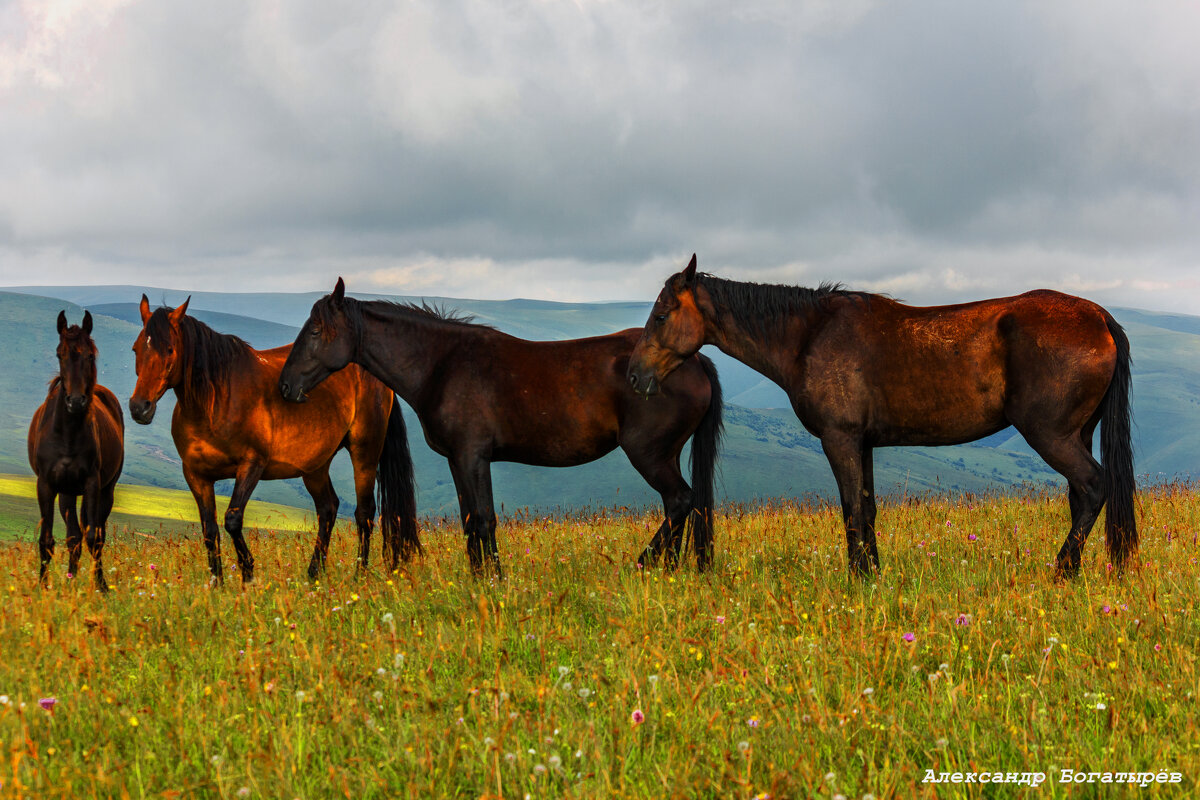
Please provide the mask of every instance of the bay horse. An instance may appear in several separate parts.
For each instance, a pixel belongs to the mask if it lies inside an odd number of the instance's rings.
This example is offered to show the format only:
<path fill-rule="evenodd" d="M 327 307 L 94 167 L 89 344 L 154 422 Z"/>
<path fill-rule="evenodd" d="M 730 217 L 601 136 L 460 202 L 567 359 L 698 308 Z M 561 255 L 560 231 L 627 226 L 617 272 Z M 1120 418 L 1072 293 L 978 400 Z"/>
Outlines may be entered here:
<path fill-rule="evenodd" d="M 814 289 L 730 281 L 697 272 L 694 254 L 687 268 L 667 279 L 629 361 L 629 385 L 647 396 L 656 392 L 666 377 L 704 344 L 713 344 L 783 387 L 801 424 L 820 440 L 839 487 L 851 571 L 864 575 L 878 569 L 872 451 L 877 447 L 900 445 L 936 446 L 970 442 L 1013 426 L 1050 466 L 1067 478 L 1072 525 L 1055 563 L 1058 576 L 1077 575 L 1085 540 L 1107 500 L 1106 537 L 1110 560 L 1118 571 L 1136 552 L 1138 539 L 1134 510 L 1135 487 L 1130 430 L 1130 353 L 1126 333 L 1106 310 L 1087 300 L 1048 290 L 958 305 L 910 307 L 886 297 L 824 285 Z M 1100 422 L 1102 466 L 1092 456 L 1092 435 Z"/>
<path fill-rule="evenodd" d="M 106 524 L 114 503 L 114 489 L 122 471 L 124 456 L 124 425 L 119 401 L 109 389 L 97 383 L 96 346 L 91 337 L 93 319 L 86 310 L 81 325 L 68 325 L 64 310 L 57 317 L 59 374 L 51 381 L 46 399 L 33 415 L 28 436 L 28 459 L 37 479 L 37 496 L 41 520 L 39 536 L 40 580 L 44 583 L 55 545 L 53 526 L 55 497 L 65 525 L 70 575 L 76 575 L 84 540 L 94 561 L 94 582 L 100 592 L 109 590 L 103 573 L 102 552 L 106 537 Z M 77 515 L 76 503 L 82 496 Z"/>
<path fill-rule="evenodd" d="M 709 565 L 712 555 L 713 474 L 722 427 L 721 390 L 714 367 L 705 357 L 688 358 L 663 389 L 663 397 L 649 403 L 629 389 L 624 378 L 628 357 L 639 332 L 633 329 L 601 337 L 559 341 L 527 341 L 430 307 L 348 298 L 340 277 L 333 292 L 316 302 L 295 343 L 280 377 L 279 389 L 288 400 L 301 401 L 353 363 L 381 379 L 416 411 L 431 449 L 447 458 L 458 495 L 470 566 L 477 576 L 483 571 L 485 557 L 501 578 L 490 467 L 495 460 L 567 468 L 592 461 L 620 447 L 646 482 L 662 496 L 666 517 L 637 561 L 640 566 L 653 562 L 665 551 L 672 563 L 677 559 L 686 523 L 700 571 Z M 692 438 L 691 487 L 680 473 L 680 452 L 688 438 Z"/>
<path fill-rule="evenodd" d="M 214 481 L 232 478 L 236 480 L 223 522 L 235 548 L 243 583 L 253 578 L 254 561 L 242 533 L 245 506 L 259 481 L 300 477 L 315 503 L 319 531 L 308 571 L 311 580 L 323 572 L 339 501 L 329 476 L 330 461 L 341 447 L 349 452 L 353 466 L 357 504 L 355 520 L 359 537 L 358 566 L 366 569 L 376 509 L 375 492 L 377 479 L 384 555 L 390 570 L 419 552 L 412 465 L 402 413 L 389 389 L 361 369 L 347 370 L 314 395 L 312 403 L 302 407 L 281 400 L 276 386 L 291 345 L 259 351 L 236 336 L 221 334 L 186 313 L 190 298 L 177 308 L 151 309 L 144 294 L 139 305 L 143 328 L 135 342 L 137 384 L 128 404 L 132 418 L 142 425 L 153 422 L 157 402 L 169 388 L 177 397 L 171 432 L 182 463 L 183 475 L 197 503 L 213 583 L 223 580 L 215 502 Z"/>

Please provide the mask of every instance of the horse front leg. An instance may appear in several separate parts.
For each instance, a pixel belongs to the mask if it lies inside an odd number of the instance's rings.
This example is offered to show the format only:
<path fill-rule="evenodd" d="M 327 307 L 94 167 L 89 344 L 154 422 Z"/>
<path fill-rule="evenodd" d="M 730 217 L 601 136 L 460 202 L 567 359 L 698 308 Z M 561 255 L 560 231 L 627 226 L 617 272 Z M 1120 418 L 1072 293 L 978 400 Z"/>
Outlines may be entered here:
<path fill-rule="evenodd" d="M 833 471 L 839 490 L 848 550 L 848 564 L 850 573 L 862 577 L 869 576 L 877 567 L 877 554 L 872 560 L 873 542 L 873 531 L 867 535 L 867 516 L 865 511 L 866 499 L 874 493 L 866 491 L 863 464 L 863 449 L 860 439 L 843 434 L 834 434 L 821 438 L 822 446 Z"/>
<path fill-rule="evenodd" d="M 207 551 L 209 568 L 211 575 L 210 585 L 218 585 L 223 583 L 223 574 L 221 561 L 219 528 L 216 517 L 214 484 L 190 471 L 185 464 L 184 476 L 197 504 L 205 547 Z"/>
<path fill-rule="evenodd" d="M 486 570 L 485 560 L 493 568 L 497 579 L 502 579 L 502 569 L 500 565 L 495 534 L 496 523 L 489 462 L 480 457 L 470 457 L 452 464 L 452 471 L 460 501 L 460 511 L 467 542 L 468 557 L 472 572 L 477 577 L 481 577 Z"/>
<path fill-rule="evenodd" d="M 318 518 L 318 534 L 308 572 L 309 580 L 316 580 L 325 572 L 332 531 L 336 521 L 336 516 L 340 503 L 327 471 L 305 475 L 303 479 L 308 491 L 313 498 Z"/>
<path fill-rule="evenodd" d="M 73 495 L 60 494 L 58 498 L 59 513 L 64 522 L 66 530 L 66 542 L 68 550 L 68 575 L 72 577 L 78 575 L 78 567 L 82 550 L 84 534 L 76 507 L 77 503 L 77 497 Z M 86 515 L 86 496 L 83 505 L 83 511 Z M 82 523 L 86 525 L 86 518 Z"/>
<path fill-rule="evenodd" d="M 99 478 L 95 477 L 86 483 L 82 512 L 87 547 L 93 559 L 93 572 L 96 589 L 104 594 L 109 590 L 103 571 L 102 552 L 106 535 L 105 524 L 112 505 L 112 495 L 113 487 L 101 487 Z"/>
<path fill-rule="evenodd" d="M 47 481 L 39 477 L 37 484 L 37 491 L 39 510 L 41 516 L 38 545 L 39 553 L 39 582 L 44 585 L 46 581 L 46 575 L 51 562 L 55 546 L 55 541 L 53 535 L 54 501 L 57 494 Z"/>

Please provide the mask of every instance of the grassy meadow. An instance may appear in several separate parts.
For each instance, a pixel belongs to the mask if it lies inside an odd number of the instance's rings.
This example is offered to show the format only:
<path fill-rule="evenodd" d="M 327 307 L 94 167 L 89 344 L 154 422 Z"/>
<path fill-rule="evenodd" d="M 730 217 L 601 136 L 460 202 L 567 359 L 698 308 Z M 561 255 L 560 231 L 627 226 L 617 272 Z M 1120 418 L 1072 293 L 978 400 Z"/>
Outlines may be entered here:
<path fill-rule="evenodd" d="M 571 519 L 516 518 L 500 532 L 505 581 L 472 580 L 457 526 L 428 523 L 424 557 L 399 574 L 355 573 L 349 526 L 339 525 L 328 577 L 314 585 L 303 579 L 312 533 L 262 531 L 249 539 L 258 563 L 256 583 L 242 588 L 233 570 L 224 589 L 208 590 L 199 537 L 181 522 L 176 537 L 114 533 L 105 552 L 112 595 L 95 594 L 88 579 L 67 579 L 61 546 L 49 588 L 37 588 L 32 543 L 0 543 L 0 743 L 0 797 L 443 797 L 850 798 L 1193 795 L 1200 773 L 1198 639 L 1200 496 L 1195 485 L 1174 485 L 1141 494 L 1142 567 L 1121 579 L 1108 573 L 1101 531 L 1090 539 L 1080 579 L 1056 584 L 1049 566 L 1067 529 L 1066 499 L 1030 490 L 1016 496 L 927 498 L 883 504 L 879 521 L 883 573 L 871 583 L 848 581 L 839 515 L 827 506 L 728 507 L 718 521 L 718 558 L 713 572 L 637 570 L 630 565 L 657 525 L 656 517 L 618 514 Z M 1146 789 L 1056 782 L 1062 770 L 1182 772 L 1183 784 Z M 925 771 L 1046 772 L 1050 779 L 1039 787 L 921 784 Z"/>

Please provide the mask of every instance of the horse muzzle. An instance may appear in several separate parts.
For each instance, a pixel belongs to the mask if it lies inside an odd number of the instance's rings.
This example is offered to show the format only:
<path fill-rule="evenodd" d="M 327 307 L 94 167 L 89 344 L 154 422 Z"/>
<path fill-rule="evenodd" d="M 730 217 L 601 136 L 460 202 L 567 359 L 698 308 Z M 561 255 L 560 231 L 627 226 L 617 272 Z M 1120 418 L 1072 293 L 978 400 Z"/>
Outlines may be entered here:
<path fill-rule="evenodd" d="M 301 403 L 308 401 L 308 397 L 303 390 L 302 385 L 298 383 L 293 385 L 281 379 L 279 385 L 280 392 L 285 399 L 292 402 Z"/>
<path fill-rule="evenodd" d="M 627 378 L 630 386 L 635 392 L 644 396 L 649 396 L 657 393 L 659 389 L 659 384 L 657 379 L 650 373 L 640 372 L 630 368 L 627 373 Z"/>
<path fill-rule="evenodd" d="M 129 401 L 129 406 L 130 414 L 134 421 L 140 424 L 147 425 L 151 423 L 155 415 L 156 409 L 156 404 L 148 400 L 137 400 L 132 397 Z"/>

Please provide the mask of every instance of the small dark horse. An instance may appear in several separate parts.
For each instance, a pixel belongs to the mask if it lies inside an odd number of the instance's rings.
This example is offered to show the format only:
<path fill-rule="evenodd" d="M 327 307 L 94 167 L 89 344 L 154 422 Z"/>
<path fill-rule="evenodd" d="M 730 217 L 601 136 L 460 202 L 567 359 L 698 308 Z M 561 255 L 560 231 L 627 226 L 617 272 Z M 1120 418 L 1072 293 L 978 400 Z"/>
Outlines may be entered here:
<path fill-rule="evenodd" d="M 1072 527 L 1056 559 L 1059 575 L 1077 574 L 1085 540 L 1107 500 L 1106 538 L 1111 561 L 1119 569 L 1137 550 L 1129 395 L 1129 340 L 1110 314 L 1092 302 L 1053 291 L 1034 291 L 1019 296 L 949 306 L 909 307 L 885 297 L 825 286 L 815 289 L 736 282 L 697 273 L 695 255 L 686 270 L 670 277 L 655 303 L 627 370 L 631 386 L 652 395 L 667 375 L 704 344 L 713 344 L 784 387 L 802 424 L 821 441 L 839 487 L 851 568 L 863 575 L 877 568 L 872 448 L 897 445 L 948 445 L 972 441 L 1014 426 L 1045 461 L 1068 480 Z M 1092 436 L 1100 421 L 1103 468 L 1092 456 Z"/>
<path fill-rule="evenodd" d="M 639 331 L 633 330 L 587 339 L 541 342 L 527 341 L 428 308 L 346 298 L 340 277 L 333 293 L 315 303 L 280 376 L 280 391 L 295 402 L 350 363 L 358 364 L 382 380 L 416 410 L 431 449 L 447 457 L 459 497 L 470 565 L 478 575 L 486 556 L 500 575 L 490 465 L 495 460 L 563 468 L 589 462 L 621 447 L 647 483 L 662 495 L 667 517 L 638 561 L 641 565 L 665 552 L 677 559 L 687 521 L 700 570 L 711 560 L 713 473 L 721 430 L 721 392 L 713 364 L 703 357 L 689 358 L 666 385 L 661 400 L 649 403 L 629 389 L 625 380 L 626 363 Z M 680 475 L 680 451 L 692 436 L 692 487 Z"/>
<path fill-rule="evenodd" d="M 76 575 L 84 539 L 94 560 L 95 585 L 101 592 L 108 590 L 102 567 L 102 551 L 106 536 L 106 523 L 113 505 L 115 487 L 122 470 L 124 456 L 122 411 L 114 394 L 97 382 L 96 347 L 90 336 L 93 324 L 90 312 L 85 312 L 82 326 L 68 326 L 64 311 L 57 318 L 59 375 L 52 380 L 46 399 L 33 415 L 28 436 L 28 459 L 37 477 L 37 493 L 41 519 L 39 543 L 40 579 L 44 582 L 55 544 L 52 532 L 55 496 L 67 530 L 69 572 Z M 82 497 L 77 518 L 76 497 Z"/>
<path fill-rule="evenodd" d="M 181 458 L 184 477 L 197 502 L 213 581 L 222 581 L 219 532 L 215 511 L 214 481 L 236 479 L 224 521 L 235 548 L 243 581 L 252 580 L 254 563 L 242 533 L 243 512 L 258 481 L 301 477 L 315 504 L 318 517 L 318 537 L 307 574 L 315 579 L 323 570 L 339 503 L 327 470 L 337 450 L 347 448 L 353 464 L 357 503 L 355 516 L 359 537 L 359 565 L 366 568 L 376 508 L 375 489 L 378 476 L 383 550 L 391 568 L 420 551 L 411 460 L 405 427 L 398 403 L 384 385 L 358 368 L 342 373 L 302 408 L 283 401 L 277 391 L 279 373 L 291 346 L 258 352 L 238 337 L 219 333 L 186 314 L 188 302 L 175 309 L 160 308 L 152 311 L 144 294 L 139 308 L 144 326 L 134 345 L 138 380 L 128 406 L 135 421 L 147 425 L 153 420 L 157 401 L 170 388 L 177 396 L 171 432 Z"/>

